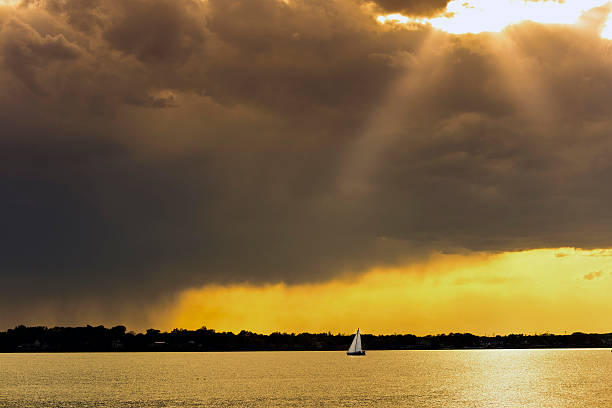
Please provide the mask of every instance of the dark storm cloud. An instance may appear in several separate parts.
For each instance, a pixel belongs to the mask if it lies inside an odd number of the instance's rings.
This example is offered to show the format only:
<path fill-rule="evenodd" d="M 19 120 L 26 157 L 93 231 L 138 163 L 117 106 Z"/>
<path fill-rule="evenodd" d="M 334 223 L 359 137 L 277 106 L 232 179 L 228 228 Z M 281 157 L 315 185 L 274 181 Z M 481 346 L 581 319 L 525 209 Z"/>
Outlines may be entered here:
<path fill-rule="evenodd" d="M 55 35 L 42 35 L 28 25 L 16 19 L 10 19 L 2 26 L 2 38 L 0 43 L 5 66 L 27 86 L 34 91 L 41 91 L 35 79 L 33 71 L 36 67 L 41 67 L 51 64 L 55 61 L 69 60 L 78 58 L 80 51 L 78 47 L 67 40 L 61 32 Z"/>
<path fill-rule="evenodd" d="M 176 63 L 185 60 L 203 45 L 204 35 L 203 15 L 197 11 L 203 6 L 200 1 L 186 0 L 162 0 L 154 1 L 138 0 L 129 2 L 120 2 L 117 14 L 112 20 L 104 36 L 111 46 L 128 54 L 132 54 L 140 60 L 147 62 Z"/>
<path fill-rule="evenodd" d="M 450 0 L 375 0 L 375 2 L 385 13 L 401 13 L 408 16 L 432 16 L 443 12 Z"/>
<path fill-rule="evenodd" d="M 424 27 L 383 27 L 355 1 L 303 0 L 115 1 L 52 0 L 0 8 L 0 139 L 1 233 L 0 268 L 2 275 L 2 326 L 59 314 L 66 320 L 119 315 L 143 308 L 181 288 L 213 282 L 293 282 L 326 279 L 336 273 L 415 259 L 432 251 L 513 250 L 554 246 L 606 247 L 612 244 L 607 181 L 612 176 L 610 132 L 612 72 L 606 46 L 591 30 L 523 24 L 506 31 L 503 42 L 496 43 L 491 36 L 451 37 Z"/>

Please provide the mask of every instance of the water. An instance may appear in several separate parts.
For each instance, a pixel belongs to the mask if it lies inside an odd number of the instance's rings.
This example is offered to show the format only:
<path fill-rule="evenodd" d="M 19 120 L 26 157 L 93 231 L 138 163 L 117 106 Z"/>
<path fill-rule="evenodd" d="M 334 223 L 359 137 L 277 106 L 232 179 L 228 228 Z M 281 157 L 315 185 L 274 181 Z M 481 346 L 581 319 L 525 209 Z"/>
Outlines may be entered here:
<path fill-rule="evenodd" d="M 586 350 L 476 350 L 454 351 L 369 351 L 366 357 L 348 357 L 342 352 L 178 353 L 22 354 L 0 354 L 0 407 L 46 407 L 322 407 L 336 406 L 421 407 L 612 407 L 612 353 L 607 349 Z"/>

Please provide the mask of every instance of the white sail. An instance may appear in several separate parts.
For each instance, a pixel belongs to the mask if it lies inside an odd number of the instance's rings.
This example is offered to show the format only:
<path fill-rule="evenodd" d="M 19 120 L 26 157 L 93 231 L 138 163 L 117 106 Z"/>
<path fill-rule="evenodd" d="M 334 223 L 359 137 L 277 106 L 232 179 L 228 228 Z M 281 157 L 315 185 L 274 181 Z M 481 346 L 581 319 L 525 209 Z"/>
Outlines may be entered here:
<path fill-rule="evenodd" d="M 351 344 L 349 348 L 348 353 L 358 353 L 362 351 L 361 341 L 361 337 L 359 329 L 358 328 L 356 335 L 355 335 Z"/>

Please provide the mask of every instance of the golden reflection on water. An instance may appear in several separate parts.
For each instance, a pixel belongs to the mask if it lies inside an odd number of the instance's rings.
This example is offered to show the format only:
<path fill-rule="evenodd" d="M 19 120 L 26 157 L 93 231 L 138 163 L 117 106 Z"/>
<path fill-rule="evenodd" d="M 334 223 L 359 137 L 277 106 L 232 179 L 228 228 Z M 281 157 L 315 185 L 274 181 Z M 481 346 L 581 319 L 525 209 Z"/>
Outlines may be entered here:
<path fill-rule="evenodd" d="M 70 407 L 94 406 L 99 407 L 257 407 L 353 406 L 358 405 L 389 407 L 407 406 L 424 407 L 612 407 L 612 393 L 608 385 L 612 372 L 612 354 L 606 349 L 585 350 L 473 350 L 451 351 L 370 351 L 366 357 L 347 357 L 344 352 L 187 353 L 12 354 L 0 355 L 0 406 L 9 408 Z"/>

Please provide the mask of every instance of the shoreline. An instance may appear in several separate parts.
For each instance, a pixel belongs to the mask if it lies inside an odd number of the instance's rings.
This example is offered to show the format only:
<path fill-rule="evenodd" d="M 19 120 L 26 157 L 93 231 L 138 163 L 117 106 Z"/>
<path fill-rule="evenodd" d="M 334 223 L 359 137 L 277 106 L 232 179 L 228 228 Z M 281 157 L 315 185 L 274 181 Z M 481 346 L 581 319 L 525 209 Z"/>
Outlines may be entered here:
<path fill-rule="evenodd" d="M 67 327 L 48 328 L 43 326 L 33 327 L 20 326 L 0 333 L 0 353 L 50 353 L 73 352 L 237 352 L 260 351 L 346 351 L 352 340 L 352 335 L 325 333 L 273 333 L 266 335 L 245 331 L 235 334 L 231 332 L 219 332 L 204 327 L 197 330 L 174 329 L 170 333 L 150 328 L 144 333 L 128 332 L 125 326 L 116 326 L 108 329 L 103 326 Z M 455 333 L 421 336 L 409 334 L 380 335 L 362 334 L 364 350 L 445 350 L 554 349 L 581 349 L 612 348 L 612 333 L 586 333 L 576 332 L 571 334 L 559 335 L 545 333 L 532 335 L 516 334 L 490 336 L 477 336 L 470 333 Z"/>

